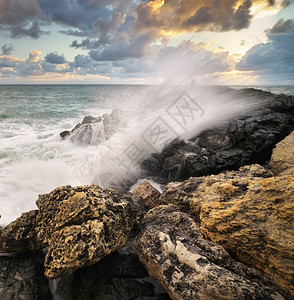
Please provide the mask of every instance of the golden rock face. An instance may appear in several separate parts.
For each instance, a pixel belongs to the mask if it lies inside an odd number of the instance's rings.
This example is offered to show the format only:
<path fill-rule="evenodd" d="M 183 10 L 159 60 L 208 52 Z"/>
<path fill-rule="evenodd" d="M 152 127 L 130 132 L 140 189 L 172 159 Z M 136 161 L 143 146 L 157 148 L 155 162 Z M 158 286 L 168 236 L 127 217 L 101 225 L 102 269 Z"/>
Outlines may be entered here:
<path fill-rule="evenodd" d="M 193 215 L 200 224 L 201 231 L 205 237 L 215 242 L 236 255 L 240 261 L 257 268 L 271 275 L 277 283 L 294 296 L 294 176 L 289 175 L 276 177 L 270 172 L 258 165 L 241 167 L 238 171 L 232 171 L 200 178 L 191 178 L 182 183 L 170 183 L 163 192 L 161 199 L 166 202 L 166 199 Z"/>
<path fill-rule="evenodd" d="M 15 221 L 8 225 L 2 232 L 2 240 L 1 251 L 12 252 L 17 251 L 16 246 L 23 251 L 26 249 L 34 250 L 41 249 L 48 245 L 49 246 L 45 261 L 45 275 L 49 278 L 56 278 L 69 274 L 82 267 L 93 264 L 97 262 L 110 253 L 119 249 L 125 245 L 134 222 L 135 217 L 130 203 L 126 197 L 119 194 L 112 190 L 103 190 L 97 185 L 75 187 L 67 186 L 57 188 L 48 194 L 40 195 L 37 201 L 38 210 L 31 214 L 27 213 L 23 215 Z M 7 238 L 14 235 L 18 235 L 18 240 L 12 244 Z"/>
<path fill-rule="evenodd" d="M 294 175 L 294 130 L 292 133 L 283 140 L 277 144 L 273 151 L 270 163 L 271 168 L 273 172 L 277 175 Z"/>
<path fill-rule="evenodd" d="M 284 288 L 294 294 L 294 189 L 294 176 L 282 176 L 264 179 L 258 178 L 254 179 L 230 180 L 226 181 L 222 180 L 217 181 L 208 179 L 204 184 L 200 186 L 194 194 L 195 203 L 198 211 L 199 202 L 201 202 L 200 215 L 202 233 L 211 240 L 221 245 L 234 253 L 241 261 L 258 268 L 269 274 Z M 193 212 L 193 199 L 190 207 Z"/>

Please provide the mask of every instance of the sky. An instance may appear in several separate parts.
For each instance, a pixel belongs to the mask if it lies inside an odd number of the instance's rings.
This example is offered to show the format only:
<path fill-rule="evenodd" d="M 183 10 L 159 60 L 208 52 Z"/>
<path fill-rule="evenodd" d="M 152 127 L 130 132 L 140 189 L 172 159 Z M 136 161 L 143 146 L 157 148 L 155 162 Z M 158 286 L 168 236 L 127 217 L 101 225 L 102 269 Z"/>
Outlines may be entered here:
<path fill-rule="evenodd" d="M 294 0 L 109 0 L 0 0 L 0 84 L 28 83 L 33 84 L 59 83 L 96 84 L 144 84 L 161 82 L 168 74 L 175 74 L 186 78 L 187 74 L 196 82 L 202 84 L 270 85 L 275 84 L 294 85 Z"/>

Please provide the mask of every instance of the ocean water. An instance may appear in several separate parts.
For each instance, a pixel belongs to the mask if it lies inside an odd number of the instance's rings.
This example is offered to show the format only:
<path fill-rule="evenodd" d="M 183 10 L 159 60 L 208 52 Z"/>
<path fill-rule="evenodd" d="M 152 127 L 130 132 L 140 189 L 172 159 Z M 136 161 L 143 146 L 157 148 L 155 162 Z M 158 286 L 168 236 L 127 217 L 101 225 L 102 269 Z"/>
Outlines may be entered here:
<path fill-rule="evenodd" d="M 39 194 L 47 193 L 57 187 L 69 184 L 73 186 L 96 183 L 106 187 L 109 182 L 127 177 L 141 177 L 140 161 L 152 153 L 161 150 L 164 144 L 176 137 L 189 138 L 211 125 L 223 122 L 243 111 L 250 110 L 261 104 L 253 99 L 230 99 L 226 93 L 219 93 L 208 87 L 180 87 L 167 84 L 159 86 L 83 85 L 23 85 L 0 86 L 0 225 L 3 226 L 20 216 L 22 212 L 36 208 L 35 203 Z M 125 123 L 109 140 L 96 143 L 85 144 L 61 139 L 59 133 L 65 130 L 70 130 L 87 115 L 97 116 L 111 112 L 115 107 L 124 110 Z M 263 86 L 258 88 L 276 93 L 294 94 L 294 86 Z M 100 128 L 98 134 L 102 134 L 104 130 Z M 185 112 L 180 110 L 186 108 Z"/>

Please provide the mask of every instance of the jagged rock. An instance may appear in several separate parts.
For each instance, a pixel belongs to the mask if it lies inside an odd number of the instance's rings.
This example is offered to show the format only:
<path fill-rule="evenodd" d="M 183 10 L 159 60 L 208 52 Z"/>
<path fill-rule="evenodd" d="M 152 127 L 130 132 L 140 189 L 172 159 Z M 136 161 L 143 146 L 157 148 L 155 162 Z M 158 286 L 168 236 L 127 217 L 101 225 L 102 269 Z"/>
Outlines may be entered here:
<path fill-rule="evenodd" d="M 148 274 L 146 270 L 138 259 L 137 255 L 133 253 L 129 254 L 124 254 L 117 252 L 115 252 L 102 259 L 100 262 L 94 265 L 80 269 L 71 275 L 63 278 L 58 283 L 57 290 L 60 300 L 86 300 L 91 299 L 95 300 L 106 299 L 112 300 L 121 299 L 129 300 L 133 299 L 142 300 L 152 300 L 169 299 L 169 297 L 162 295 L 155 295 L 154 289 L 153 285 L 144 281 Z"/>
<path fill-rule="evenodd" d="M 132 192 L 132 194 L 140 199 L 144 207 L 149 209 L 154 207 L 158 205 L 157 203 L 160 196 L 161 195 L 159 191 L 150 184 L 149 182 L 145 181 L 137 186 Z"/>
<path fill-rule="evenodd" d="M 204 239 L 202 235 L 198 224 L 190 217 L 186 213 L 180 212 L 176 206 L 171 205 L 167 206 L 160 206 L 149 211 L 145 216 L 142 233 L 134 240 L 133 245 L 134 249 L 147 269 L 150 275 L 159 281 L 166 290 L 172 299 L 180 300 L 184 299 L 188 300 L 193 299 L 262 299 L 266 300 L 273 299 L 284 299 L 282 290 L 277 287 L 269 277 L 262 275 L 254 269 L 249 268 L 243 264 L 232 259 L 224 248 L 213 242 Z"/>
<path fill-rule="evenodd" d="M 60 133 L 61 139 L 69 138 L 72 142 L 81 144 L 92 145 L 96 145 L 108 139 L 124 124 L 124 120 L 123 113 L 120 109 L 115 109 L 109 114 L 105 114 L 102 116 L 97 117 L 89 116 L 85 116 L 81 123 L 79 123 L 70 131 L 64 131 Z"/>
<path fill-rule="evenodd" d="M 265 164 L 269 161 L 273 149 L 276 144 L 292 132 L 294 127 L 294 96 L 274 95 L 268 92 L 260 91 L 252 89 L 245 89 L 238 91 L 232 91 L 228 94 L 237 98 L 245 97 L 268 100 L 266 105 L 232 120 L 227 124 L 223 124 L 216 128 L 211 128 L 206 130 L 189 141 L 180 140 L 176 139 L 165 146 L 161 153 L 153 155 L 142 163 L 143 168 L 150 174 L 159 178 L 165 183 L 177 180 L 184 180 L 192 176 L 197 177 L 212 174 L 216 174 L 225 170 L 234 170 L 244 165 L 256 163 L 261 164 Z"/>
<path fill-rule="evenodd" d="M 100 115 L 99 117 L 85 116 L 83 120 L 82 119 L 82 124 L 86 124 L 100 122 L 102 121 L 102 117 Z"/>
<path fill-rule="evenodd" d="M 77 269 L 97 262 L 105 256 L 125 245 L 134 222 L 135 217 L 130 203 L 128 198 L 119 194 L 112 190 L 103 190 L 98 185 L 82 186 L 73 188 L 70 186 L 59 187 L 48 194 L 40 195 L 37 201 L 38 211 L 34 211 L 31 216 L 30 222 L 26 222 L 28 218 L 26 214 L 19 218 L 13 223 L 7 226 L 3 231 L 8 233 L 13 232 L 19 233 L 17 239 L 14 243 L 10 242 L 11 236 L 8 234 L 2 234 L 0 246 L 5 245 L 0 250 L 1 251 L 11 252 L 28 249 L 33 250 L 35 245 L 39 249 L 47 245 L 49 246 L 45 261 L 45 275 L 49 278 L 53 278 L 60 277 L 73 272 Z"/>
<path fill-rule="evenodd" d="M 247 177 L 230 179 L 219 176 L 208 176 L 193 194 L 190 206 L 193 213 L 199 216 L 201 223 L 201 230 L 204 235 L 213 241 L 221 245 L 236 255 L 238 259 L 271 275 L 277 283 L 294 296 L 294 180 L 294 176 L 286 176 L 254 179 Z"/>
<path fill-rule="evenodd" d="M 271 158 L 270 165 L 273 172 L 277 175 L 294 175 L 294 130 L 292 133 L 283 140 L 277 144 L 273 151 Z"/>
<path fill-rule="evenodd" d="M 44 255 L 39 252 L 34 253 L 24 253 L 9 257 L 5 256 L 0 256 L 0 300 L 37 300 L 41 299 L 48 300 L 52 299 L 48 285 L 48 281 L 43 274 L 44 270 L 43 262 L 44 260 Z"/>

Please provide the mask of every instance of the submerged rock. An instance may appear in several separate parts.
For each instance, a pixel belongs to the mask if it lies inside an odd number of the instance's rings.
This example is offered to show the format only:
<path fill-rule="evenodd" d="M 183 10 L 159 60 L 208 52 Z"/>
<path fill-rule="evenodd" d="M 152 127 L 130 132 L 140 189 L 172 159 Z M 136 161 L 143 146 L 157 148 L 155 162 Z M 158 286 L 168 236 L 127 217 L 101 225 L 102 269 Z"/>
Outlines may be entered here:
<path fill-rule="evenodd" d="M 44 260 L 44 255 L 38 251 L 34 253 L 25 253 L 12 256 L 0 256 L 0 299 L 3 300 L 48 300 L 52 299 L 48 284 L 48 281 L 44 275 L 44 268 L 43 264 Z"/>
<path fill-rule="evenodd" d="M 0 250 L 5 252 L 24 251 L 25 249 L 34 250 L 42 248 L 46 245 L 49 245 L 45 260 L 45 275 L 49 278 L 57 278 L 73 272 L 79 268 L 96 263 L 105 256 L 124 246 L 127 240 L 135 219 L 133 211 L 127 197 L 119 194 L 112 190 L 103 190 L 97 185 L 74 187 L 66 186 L 55 189 L 50 194 L 39 195 L 39 199 L 36 201 L 39 210 L 33 212 L 30 222 L 26 222 L 27 218 L 27 214 L 23 215 L 14 222 L 3 229 L 1 239 Z M 10 242 L 11 237 L 10 232 L 19 232 L 17 239 L 14 243 Z"/>
<path fill-rule="evenodd" d="M 277 287 L 269 277 L 262 275 L 254 269 L 249 268 L 243 264 L 238 262 L 231 258 L 226 250 L 222 247 L 213 242 L 204 239 L 201 233 L 199 225 L 190 217 L 186 213 L 180 212 L 176 206 L 171 205 L 167 206 L 160 206 L 149 211 L 145 216 L 142 233 L 134 240 L 133 246 L 140 259 L 148 270 L 149 274 L 159 281 L 166 290 L 172 299 L 180 300 L 201 299 L 262 299 L 266 300 L 273 299 L 285 299 L 282 290 Z"/>
<path fill-rule="evenodd" d="M 276 144 L 292 132 L 294 125 L 294 96 L 274 95 L 270 93 L 251 89 L 243 89 L 245 90 L 231 92 L 236 98 L 243 97 L 247 97 L 266 100 L 266 105 L 232 120 L 226 124 L 218 127 L 208 129 L 188 141 L 180 140 L 176 139 L 165 146 L 161 153 L 154 153 L 151 158 L 144 161 L 142 165 L 145 170 L 152 175 L 158 177 L 164 182 L 169 182 L 177 180 L 184 180 L 192 176 L 197 177 L 212 174 L 216 174 L 222 171 L 230 169 L 237 169 L 244 165 L 256 163 L 261 164 L 265 164 L 269 161 L 273 149 Z"/>
<path fill-rule="evenodd" d="M 285 138 L 285 139 L 278 143 L 274 149 L 271 157 L 270 166 L 273 172 L 277 175 L 294 175 L 294 130 L 290 135 Z"/>

